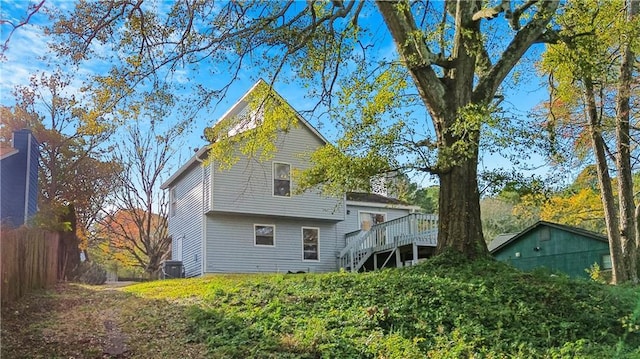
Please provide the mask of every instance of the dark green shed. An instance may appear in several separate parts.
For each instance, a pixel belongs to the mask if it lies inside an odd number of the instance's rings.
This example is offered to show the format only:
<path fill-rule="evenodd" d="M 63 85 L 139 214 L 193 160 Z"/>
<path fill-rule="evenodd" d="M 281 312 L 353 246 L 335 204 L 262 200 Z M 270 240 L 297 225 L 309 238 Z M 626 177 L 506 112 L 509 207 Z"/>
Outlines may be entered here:
<path fill-rule="evenodd" d="M 541 267 L 545 267 L 555 272 L 561 272 L 575 278 L 579 277 L 588 278 L 587 269 L 596 263 L 603 269 L 611 269 L 608 241 L 606 237 L 597 233 L 577 228 L 544 221 L 540 221 L 519 233 L 498 236 L 488 246 L 490 252 L 496 259 L 508 262 L 520 269 L 525 271 Z"/>

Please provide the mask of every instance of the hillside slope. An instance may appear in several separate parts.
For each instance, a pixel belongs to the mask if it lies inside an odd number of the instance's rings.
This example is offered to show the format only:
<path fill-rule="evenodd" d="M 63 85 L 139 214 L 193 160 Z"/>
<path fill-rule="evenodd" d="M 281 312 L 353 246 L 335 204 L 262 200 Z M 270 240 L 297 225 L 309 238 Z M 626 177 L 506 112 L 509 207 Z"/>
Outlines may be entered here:
<path fill-rule="evenodd" d="M 450 255 L 437 257 L 414 267 L 366 273 L 239 275 L 218 275 L 205 278 L 157 281 L 120 288 L 63 284 L 49 291 L 33 293 L 10 305 L 2 307 L 1 358 L 8 358 L 407 358 L 640 358 L 640 288 L 608 286 L 586 281 L 574 281 L 542 272 L 522 273 L 504 264 L 489 259 L 471 262 Z"/>
<path fill-rule="evenodd" d="M 214 276 L 210 278 L 156 282 L 129 287 L 127 291 L 146 298 L 165 299 L 194 303 L 189 312 L 189 334 L 194 341 L 207 344 L 211 358 L 416 358 L 422 357 L 443 358 L 529 358 L 533 357 L 574 358 L 640 358 L 640 292 L 639 288 L 613 287 L 585 281 L 576 281 L 542 272 L 522 273 L 505 264 L 490 259 L 468 262 L 455 255 L 444 255 L 413 267 L 358 274 L 343 273 L 288 275 Z"/>

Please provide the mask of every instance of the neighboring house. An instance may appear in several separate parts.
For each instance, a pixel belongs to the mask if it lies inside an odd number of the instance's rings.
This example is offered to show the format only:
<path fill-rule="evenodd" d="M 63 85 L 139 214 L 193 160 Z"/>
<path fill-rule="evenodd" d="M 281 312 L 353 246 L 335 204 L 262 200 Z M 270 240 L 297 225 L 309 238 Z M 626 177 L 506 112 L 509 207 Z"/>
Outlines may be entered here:
<path fill-rule="evenodd" d="M 608 241 L 606 237 L 597 233 L 573 227 L 548 222 L 540 221 L 517 234 L 500 235 L 488 245 L 489 252 L 499 260 L 507 262 L 522 270 L 531 270 L 536 268 L 545 267 L 555 272 L 561 272 L 573 277 L 589 278 L 587 271 L 594 263 L 599 265 L 601 269 L 606 270 L 611 269 L 611 264 Z"/>
<path fill-rule="evenodd" d="M 318 272 L 335 271 L 342 267 L 350 270 L 373 269 L 415 260 L 430 253 L 435 245 L 435 230 L 437 223 L 434 216 L 414 213 L 419 207 L 377 194 L 350 193 L 337 197 L 326 196 L 316 191 L 294 194 L 295 184 L 290 176 L 294 170 L 308 168 L 310 164 L 307 156 L 310 152 L 327 143 L 326 139 L 304 119 L 296 113 L 298 125 L 279 133 L 275 144 L 277 149 L 272 160 L 263 162 L 243 157 L 229 169 L 221 170 L 215 162 L 203 167 L 209 149 L 203 148 L 164 183 L 161 188 L 168 190 L 170 199 L 169 232 L 172 237 L 172 259 L 183 261 L 186 277 L 223 272 Z M 258 82 L 219 121 L 227 119 L 248 110 L 248 98 L 262 82 Z M 279 98 L 284 106 L 289 106 L 283 99 Z"/>
<path fill-rule="evenodd" d="M 2 225 L 16 228 L 26 223 L 37 211 L 38 187 L 38 173 L 39 145 L 30 130 L 24 129 L 13 132 L 12 147 L 0 147 L 0 176 L 1 180 L 0 207 L 0 217 Z"/>

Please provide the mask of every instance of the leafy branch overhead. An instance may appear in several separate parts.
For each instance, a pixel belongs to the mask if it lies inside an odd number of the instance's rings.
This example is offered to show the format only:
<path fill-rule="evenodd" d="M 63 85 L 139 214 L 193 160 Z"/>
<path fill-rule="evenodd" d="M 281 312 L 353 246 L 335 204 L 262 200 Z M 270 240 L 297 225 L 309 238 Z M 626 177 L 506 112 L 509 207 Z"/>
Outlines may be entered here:
<path fill-rule="evenodd" d="M 482 1 L 421 2 L 397 1 L 268 2 L 260 1 L 235 2 L 193 1 L 176 2 L 171 5 L 112 0 L 100 2 L 78 2 L 71 12 L 62 15 L 49 30 L 57 39 L 53 45 L 58 53 L 78 63 L 92 57 L 100 57 L 115 65 L 108 75 L 101 77 L 96 89 L 115 83 L 117 90 L 111 96 L 106 91 L 105 103 L 114 104 L 128 101 L 130 90 L 164 87 L 189 93 L 181 103 L 197 111 L 223 99 L 232 83 L 245 75 L 247 69 L 264 77 L 270 87 L 288 81 L 304 90 L 316 115 L 325 114 L 339 132 L 340 138 L 314 155 L 318 166 L 307 174 L 308 185 L 323 184 L 327 190 L 337 192 L 340 187 L 360 186 L 366 176 L 398 169 L 423 171 L 438 174 L 440 182 L 440 214 L 439 249 L 452 248 L 472 256 L 486 253 L 480 222 L 477 170 L 483 128 L 497 118 L 492 115 L 501 86 L 532 45 L 549 38 L 551 20 L 560 6 L 558 0 L 523 2 L 516 6 L 506 0 L 485 8 Z M 263 128 L 229 135 L 234 126 L 221 122 L 207 133 L 217 157 L 230 153 L 224 142 L 244 141 L 240 153 L 265 160 L 273 150 L 274 131 L 287 130 L 286 117 L 295 118 L 294 114 L 270 112 L 266 101 Z M 174 75 L 192 71 L 191 82 L 172 81 Z M 336 156 L 339 151 L 341 160 L 330 162 L 324 156 Z M 383 47 L 390 37 L 393 41 L 394 50 Z M 503 14 L 507 21 L 488 21 Z M 217 79 L 214 86 L 201 78 Z M 232 141 L 219 141 L 227 136 Z"/>

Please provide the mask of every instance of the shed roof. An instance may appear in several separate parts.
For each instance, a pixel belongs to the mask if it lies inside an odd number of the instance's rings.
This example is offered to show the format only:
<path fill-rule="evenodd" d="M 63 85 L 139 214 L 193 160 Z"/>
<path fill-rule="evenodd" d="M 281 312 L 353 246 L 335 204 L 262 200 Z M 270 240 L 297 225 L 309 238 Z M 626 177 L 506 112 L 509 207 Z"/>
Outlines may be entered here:
<path fill-rule="evenodd" d="M 538 221 L 538 222 L 516 234 L 505 234 L 497 236 L 488 246 L 490 253 L 495 253 L 499 251 L 510 243 L 516 241 L 523 236 L 539 227 L 544 226 L 550 227 L 573 233 L 596 240 L 609 243 L 607 237 L 601 234 L 580 228 L 544 221 Z"/>
<path fill-rule="evenodd" d="M 508 233 L 506 234 L 501 234 L 495 237 L 488 245 L 488 249 L 491 253 L 495 249 L 502 246 L 503 245 L 510 241 L 513 237 L 517 235 L 517 233 Z"/>
<path fill-rule="evenodd" d="M 374 193 L 354 192 L 348 192 L 346 195 L 346 199 L 349 201 L 366 202 L 387 204 L 408 205 L 410 204 L 399 199 L 388 197 L 378 194 Z"/>
<path fill-rule="evenodd" d="M 399 199 L 384 196 L 376 193 L 354 192 L 347 192 L 346 197 L 347 205 L 366 206 L 384 208 L 393 208 L 410 210 L 412 212 L 418 212 L 422 210 L 419 206 L 413 205 Z"/>

